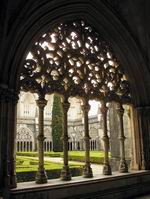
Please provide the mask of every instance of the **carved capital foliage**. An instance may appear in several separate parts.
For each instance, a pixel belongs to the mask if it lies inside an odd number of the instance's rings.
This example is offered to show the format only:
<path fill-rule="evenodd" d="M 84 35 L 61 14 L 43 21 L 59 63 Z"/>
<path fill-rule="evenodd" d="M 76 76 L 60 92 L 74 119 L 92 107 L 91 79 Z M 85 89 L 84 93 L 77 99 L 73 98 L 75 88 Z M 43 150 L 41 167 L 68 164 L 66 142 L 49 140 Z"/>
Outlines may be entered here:
<path fill-rule="evenodd" d="M 107 104 L 103 101 L 102 100 L 101 105 L 100 109 L 102 114 L 105 115 L 107 114 L 108 108 L 106 105 Z"/>
<path fill-rule="evenodd" d="M 47 100 L 43 98 L 41 99 L 36 100 L 36 102 L 38 107 L 43 109 L 47 104 Z"/>
<path fill-rule="evenodd" d="M 41 134 L 37 136 L 38 141 L 44 142 L 43 141 L 47 138 L 43 136 L 45 135 L 41 135 Z"/>
<path fill-rule="evenodd" d="M 68 102 L 64 102 L 62 103 L 63 111 L 67 113 L 70 107 L 70 103 Z"/>
<path fill-rule="evenodd" d="M 91 106 L 87 103 L 89 102 L 83 102 L 83 103 L 82 107 L 81 105 L 83 113 L 88 113 L 90 109 Z"/>
<path fill-rule="evenodd" d="M 18 97 L 18 93 L 15 92 L 7 88 L 0 88 L 0 102 L 13 102 L 15 105 L 17 103 L 19 98 Z"/>
<path fill-rule="evenodd" d="M 31 47 L 23 65 L 20 78 L 20 84 L 21 90 L 34 92 L 35 93 L 50 94 L 56 92 L 65 96 L 78 96 L 87 100 L 94 99 L 104 99 L 108 101 L 112 100 L 121 101 L 125 101 L 130 99 L 130 94 L 129 83 L 126 79 L 125 75 L 122 70 L 116 57 L 115 56 L 111 47 L 95 29 L 87 23 L 81 19 L 81 20 L 70 21 L 57 24 L 50 28 L 47 32 L 43 33 Z"/>

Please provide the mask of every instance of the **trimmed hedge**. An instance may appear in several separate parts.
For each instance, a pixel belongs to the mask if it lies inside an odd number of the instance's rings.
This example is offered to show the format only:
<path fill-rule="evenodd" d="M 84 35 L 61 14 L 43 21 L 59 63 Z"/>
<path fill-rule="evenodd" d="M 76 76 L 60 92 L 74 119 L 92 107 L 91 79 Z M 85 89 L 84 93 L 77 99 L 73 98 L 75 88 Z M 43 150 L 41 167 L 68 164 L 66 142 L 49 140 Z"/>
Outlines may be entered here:
<path fill-rule="evenodd" d="M 85 161 L 85 158 L 83 156 L 79 156 L 69 155 L 68 160 L 72 161 L 76 161 L 83 162 Z M 103 164 L 104 160 L 104 157 L 92 157 L 91 155 L 90 159 L 91 163 L 102 164 Z"/>
<path fill-rule="evenodd" d="M 19 156 L 23 156 L 34 157 L 38 157 L 38 153 L 36 152 L 17 152 L 16 155 Z M 63 153 L 59 152 L 44 152 L 44 156 L 49 157 L 61 157 L 61 154 Z"/>
<path fill-rule="evenodd" d="M 23 156 L 34 157 L 38 157 L 38 153 L 36 152 L 17 152 L 16 155 L 19 156 Z"/>
<path fill-rule="evenodd" d="M 28 172 L 18 172 L 16 173 L 17 177 L 17 182 L 24 182 L 35 181 L 36 171 L 32 171 Z M 55 169 L 57 170 L 48 170 L 46 171 L 48 178 L 49 179 L 53 179 L 60 178 L 60 176 L 61 170 L 59 169 Z M 82 174 L 82 169 L 81 167 L 79 168 L 70 168 L 70 169 L 72 176 L 81 176 Z"/>
<path fill-rule="evenodd" d="M 62 157 L 62 152 L 44 152 L 44 156 L 49 157 Z"/>
<path fill-rule="evenodd" d="M 84 162 L 85 158 L 85 152 L 83 151 L 72 151 L 70 152 L 69 153 L 68 160 L 73 161 L 75 161 Z M 103 164 L 104 158 L 104 153 L 99 151 L 97 153 L 95 152 L 91 152 L 90 158 L 91 162 L 91 163 L 102 164 Z M 17 152 L 17 155 L 20 156 L 36 157 L 38 157 L 38 153 L 36 152 Z M 61 152 L 46 152 L 45 151 L 44 156 L 49 157 L 63 157 L 63 153 Z"/>
<path fill-rule="evenodd" d="M 53 147 L 53 151 L 58 152 L 62 152 L 63 150 L 63 145 L 61 137 L 62 137 L 63 131 L 63 113 L 61 99 L 59 95 L 54 94 L 53 100 L 52 117 L 52 131 Z"/>
<path fill-rule="evenodd" d="M 104 152 L 102 151 L 91 151 L 90 154 L 90 159 L 91 163 L 102 164 L 103 164 L 104 160 Z M 76 161 L 83 162 L 85 161 L 85 151 L 69 151 L 68 160 L 72 161 Z M 61 156 L 62 157 L 63 157 L 62 153 Z"/>

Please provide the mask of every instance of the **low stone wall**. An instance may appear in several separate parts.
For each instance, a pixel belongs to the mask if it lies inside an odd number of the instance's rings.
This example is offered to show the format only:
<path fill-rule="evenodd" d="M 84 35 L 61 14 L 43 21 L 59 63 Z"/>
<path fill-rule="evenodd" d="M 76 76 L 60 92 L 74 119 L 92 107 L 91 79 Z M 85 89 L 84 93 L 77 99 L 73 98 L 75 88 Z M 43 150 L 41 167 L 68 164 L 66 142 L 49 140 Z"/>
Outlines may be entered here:
<path fill-rule="evenodd" d="M 106 176 L 96 176 L 91 179 L 85 179 L 81 177 L 75 177 L 72 181 L 68 182 L 63 182 L 59 180 L 50 180 L 48 184 L 42 185 L 36 185 L 32 183 L 28 184 L 23 183 L 19 184 L 17 189 L 11 190 L 10 197 L 12 199 L 69 199 L 123 199 L 132 198 L 132 199 L 136 196 L 141 194 L 150 192 L 150 171 L 142 171 L 138 172 L 124 174 L 114 174 L 110 177 Z"/>

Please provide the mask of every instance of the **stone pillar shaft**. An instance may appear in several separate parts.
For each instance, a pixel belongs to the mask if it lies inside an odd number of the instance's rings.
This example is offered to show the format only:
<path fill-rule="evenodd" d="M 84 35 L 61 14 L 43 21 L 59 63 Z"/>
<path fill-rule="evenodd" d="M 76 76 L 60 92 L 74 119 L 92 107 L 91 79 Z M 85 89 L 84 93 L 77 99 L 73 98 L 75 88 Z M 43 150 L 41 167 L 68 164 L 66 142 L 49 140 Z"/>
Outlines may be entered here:
<path fill-rule="evenodd" d="M 150 105 L 148 106 L 142 106 L 136 107 L 136 109 L 134 111 L 134 119 L 135 135 L 135 139 L 136 149 L 138 148 L 138 150 L 136 150 L 136 158 L 138 163 L 138 169 L 146 170 L 150 170 L 150 142 L 149 144 L 150 136 Z"/>
<path fill-rule="evenodd" d="M 104 161 L 103 174 L 106 175 L 111 175 L 111 168 L 109 162 L 109 139 L 107 131 L 107 115 L 108 107 L 107 109 L 106 104 L 103 100 L 101 103 L 101 109 L 103 121 L 103 138 L 102 138 L 104 142 Z"/>
<path fill-rule="evenodd" d="M 121 154 L 120 161 L 119 170 L 121 173 L 125 173 L 128 172 L 128 168 L 125 157 L 125 147 L 124 143 L 126 138 L 125 138 L 124 134 L 124 130 L 123 119 L 124 110 L 121 104 L 119 102 L 117 109 L 118 116 L 120 125 L 120 134 L 119 138 L 120 142 L 120 156 Z"/>
<path fill-rule="evenodd" d="M 85 165 L 83 171 L 83 177 L 88 178 L 93 177 L 92 168 L 91 170 L 90 161 L 90 142 L 89 129 L 88 114 L 88 113 L 90 109 L 90 104 L 89 106 L 88 102 L 84 102 L 83 106 L 82 104 L 82 109 L 84 116 L 84 131 L 85 135 L 84 133 L 85 149 Z"/>
<path fill-rule="evenodd" d="M 1 128 L 0 129 L 0 157 L 1 155 L 0 170 L 4 172 L 0 172 L 0 187 L 4 189 L 4 192 L 7 196 L 8 198 L 10 188 L 14 188 L 17 186 L 16 175 L 16 168 L 15 170 L 16 164 L 15 156 L 16 152 L 16 139 L 15 141 L 16 135 L 16 107 L 18 99 L 18 93 L 15 92 L 10 89 L 6 88 L 0 88 L 0 114 L 1 118 L 0 123 Z"/>
<path fill-rule="evenodd" d="M 70 102 L 69 104 L 68 100 L 64 101 L 62 104 L 64 117 L 63 118 L 64 122 L 63 120 L 63 137 L 62 135 L 63 143 L 63 160 L 64 164 L 63 168 L 61 172 L 61 179 L 64 180 L 71 180 L 71 176 L 68 164 L 68 138 L 69 140 L 68 133 L 68 121 L 67 114 L 70 106 Z"/>
<path fill-rule="evenodd" d="M 36 183 L 40 184 L 48 182 L 47 181 L 47 177 L 44 166 L 44 146 L 43 148 L 44 142 L 44 138 L 45 140 L 44 133 L 44 107 L 46 106 L 47 102 L 44 98 L 39 98 L 36 102 L 39 109 L 39 134 L 37 138 L 38 138 L 38 150 L 39 160 L 39 164 L 38 171 L 36 177 Z"/>

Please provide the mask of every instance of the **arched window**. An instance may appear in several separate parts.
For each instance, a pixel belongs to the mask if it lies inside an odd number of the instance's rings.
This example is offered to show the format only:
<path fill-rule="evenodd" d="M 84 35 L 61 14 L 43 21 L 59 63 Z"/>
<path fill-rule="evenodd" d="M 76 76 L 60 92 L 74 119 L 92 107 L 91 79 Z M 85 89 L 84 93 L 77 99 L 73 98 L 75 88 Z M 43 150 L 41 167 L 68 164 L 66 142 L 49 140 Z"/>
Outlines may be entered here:
<path fill-rule="evenodd" d="M 52 145 L 53 147 L 52 140 L 52 136 L 51 129 L 47 127 L 44 129 L 45 140 L 44 141 L 44 151 L 52 151 L 53 149 L 53 148 Z"/>
<path fill-rule="evenodd" d="M 21 92 L 20 95 L 20 97 L 17 107 L 18 112 L 17 115 L 18 118 L 28 118 L 35 117 L 36 114 L 35 103 L 36 105 L 35 100 L 35 96 L 32 94 L 28 92 L 27 93 Z"/>
<path fill-rule="evenodd" d="M 117 110 L 120 128 L 120 166 L 119 168 L 120 172 L 127 172 L 128 169 L 125 157 L 124 140 L 125 142 L 123 123 L 124 103 L 131 103 L 131 99 L 129 87 L 129 83 L 109 43 L 104 40 L 100 33 L 99 33 L 90 25 L 83 20 L 73 20 L 75 21 L 62 22 L 52 27 L 46 32 L 41 35 L 32 45 L 23 64 L 20 79 L 20 86 L 21 90 L 39 94 L 38 95 L 37 105 L 39 109 L 39 133 L 38 140 L 40 164 L 36 179 L 36 183 L 45 183 L 47 180 L 44 168 L 43 148 L 44 136 L 44 127 L 43 123 L 44 117 L 44 108 L 47 103 L 44 96 L 47 94 L 57 93 L 62 96 L 63 120 L 64 129 L 63 134 L 63 142 L 64 164 L 61 174 L 62 180 L 70 180 L 71 176 L 68 163 L 68 120 L 67 116 L 70 105 L 68 98 L 71 97 L 79 97 L 82 101 L 82 105 L 84 132 L 85 160 L 85 164 L 83 172 L 83 177 L 91 177 L 93 176 L 90 164 L 90 144 L 89 127 L 88 114 L 90 110 L 89 100 L 98 100 L 101 104 L 100 110 L 102 115 L 103 138 L 105 153 L 103 175 L 111 175 L 111 167 L 109 161 L 109 140 L 107 120 L 107 116 L 108 108 L 107 104 L 113 101 L 117 103 Z M 94 139 L 91 143 L 92 150 L 96 147 Z M 71 148 L 74 147 L 73 142 L 71 142 Z"/>
<path fill-rule="evenodd" d="M 34 141 L 33 133 L 29 128 L 25 127 L 21 127 L 17 129 L 17 134 L 16 138 L 17 146 L 17 151 L 33 151 Z"/>

